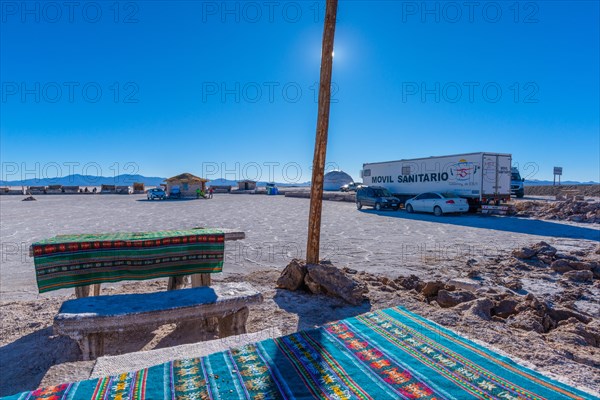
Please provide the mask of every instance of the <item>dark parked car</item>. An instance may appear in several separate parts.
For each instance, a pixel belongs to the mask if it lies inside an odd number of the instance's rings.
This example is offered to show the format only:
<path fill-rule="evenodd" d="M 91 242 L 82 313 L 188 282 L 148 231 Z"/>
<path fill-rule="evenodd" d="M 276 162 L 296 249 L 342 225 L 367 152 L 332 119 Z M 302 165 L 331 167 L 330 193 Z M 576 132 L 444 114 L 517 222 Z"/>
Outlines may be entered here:
<path fill-rule="evenodd" d="M 398 210 L 400 203 L 399 199 L 393 196 L 386 188 L 374 186 L 375 187 L 363 187 L 365 186 L 359 188 L 356 194 L 356 205 L 359 210 L 364 206 L 371 206 L 377 210 L 380 210 L 384 208 L 390 208 L 394 210 Z"/>
<path fill-rule="evenodd" d="M 172 187 L 169 194 L 169 198 L 172 199 L 177 199 L 181 198 L 181 192 L 179 188 L 180 187 Z"/>

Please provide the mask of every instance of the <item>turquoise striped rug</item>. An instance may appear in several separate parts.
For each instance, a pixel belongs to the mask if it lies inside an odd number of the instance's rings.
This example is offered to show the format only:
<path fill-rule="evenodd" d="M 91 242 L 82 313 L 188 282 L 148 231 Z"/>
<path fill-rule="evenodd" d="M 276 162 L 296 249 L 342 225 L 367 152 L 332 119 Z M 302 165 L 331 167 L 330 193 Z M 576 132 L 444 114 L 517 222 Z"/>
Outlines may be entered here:
<path fill-rule="evenodd" d="M 173 361 L 146 369 L 116 376 L 67 384 L 15 395 L 8 399 L 283 399 L 419 399 L 423 400 L 462 399 L 534 400 L 594 399 L 598 398 L 543 376 L 400 307 L 396 307 L 343 320 L 314 329 L 229 350 L 201 358 Z"/>

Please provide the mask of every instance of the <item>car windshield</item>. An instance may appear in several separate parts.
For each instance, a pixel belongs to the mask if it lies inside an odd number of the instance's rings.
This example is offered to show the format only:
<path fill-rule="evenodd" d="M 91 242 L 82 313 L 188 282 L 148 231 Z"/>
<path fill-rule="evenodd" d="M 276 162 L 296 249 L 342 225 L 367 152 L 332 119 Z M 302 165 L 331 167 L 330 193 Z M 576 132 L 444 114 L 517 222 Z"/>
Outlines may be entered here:
<path fill-rule="evenodd" d="M 444 193 L 441 195 L 445 198 L 459 198 L 459 196 L 453 193 Z"/>
<path fill-rule="evenodd" d="M 380 197 L 390 197 L 392 196 L 390 192 L 386 189 L 378 188 L 374 189 L 373 188 L 374 194 L 375 196 Z"/>
<path fill-rule="evenodd" d="M 520 181 L 521 179 L 520 174 L 518 173 L 512 173 L 511 176 L 511 180 L 516 181 Z"/>

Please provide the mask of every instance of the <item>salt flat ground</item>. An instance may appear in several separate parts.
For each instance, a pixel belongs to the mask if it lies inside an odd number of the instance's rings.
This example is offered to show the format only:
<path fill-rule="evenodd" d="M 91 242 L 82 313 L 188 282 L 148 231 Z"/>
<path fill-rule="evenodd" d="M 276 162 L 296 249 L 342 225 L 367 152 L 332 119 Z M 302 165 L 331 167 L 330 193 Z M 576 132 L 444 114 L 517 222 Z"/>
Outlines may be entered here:
<path fill-rule="evenodd" d="M 309 200 L 279 196 L 221 194 L 209 200 L 147 201 L 144 195 L 55 195 L 37 196 L 37 202 L 23 202 L 21 196 L 0 196 L 0 296 L 3 301 L 34 299 L 38 297 L 32 258 L 28 257 L 28 248 L 33 242 L 59 234 L 79 233 L 128 232 L 209 227 L 236 229 L 246 232 L 246 240 L 227 243 L 224 274 L 245 273 L 268 269 L 282 269 L 292 257 L 303 258 L 305 253 Z M 563 250 L 589 248 L 600 242 L 600 226 L 497 216 L 467 215 L 437 217 L 427 214 L 408 214 L 404 211 L 357 210 L 352 203 L 324 202 L 323 213 L 321 256 L 339 265 L 391 276 L 413 274 L 423 277 L 453 278 L 463 275 L 466 260 L 495 259 L 516 247 L 544 240 Z M 43 297 L 71 294 L 72 290 L 62 290 L 43 295 Z"/>

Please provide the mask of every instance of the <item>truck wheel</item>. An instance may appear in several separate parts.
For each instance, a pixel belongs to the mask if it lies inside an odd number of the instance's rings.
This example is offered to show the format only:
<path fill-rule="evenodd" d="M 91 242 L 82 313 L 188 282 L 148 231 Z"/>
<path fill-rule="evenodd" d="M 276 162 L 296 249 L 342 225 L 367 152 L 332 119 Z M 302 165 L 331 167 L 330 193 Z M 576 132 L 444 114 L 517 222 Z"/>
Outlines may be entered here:
<path fill-rule="evenodd" d="M 363 206 L 361 202 L 359 201 L 357 201 L 356 204 L 357 209 L 360 210 L 361 210 Z"/>
<path fill-rule="evenodd" d="M 443 215 L 443 211 L 442 211 L 441 207 L 437 206 L 435 206 L 433 211 L 435 216 L 439 216 L 438 217 Z"/>
<path fill-rule="evenodd" d="M 412 213 L 414 212 L 413 208 L 411 204 L 408 204 L 406 207 L 406 209 L 408 213 Z"/>
<path fill-rule="evenodd" d="M 381 205 L 380 203 L 376 203 L 374 208 L 376 209 L 374 210 L 380 211 L 381 209 Z"/>

